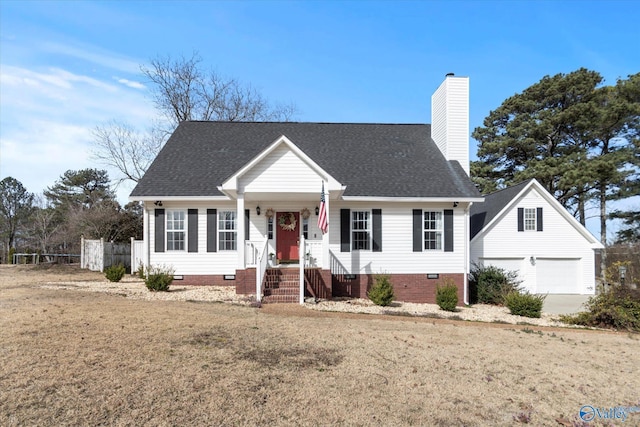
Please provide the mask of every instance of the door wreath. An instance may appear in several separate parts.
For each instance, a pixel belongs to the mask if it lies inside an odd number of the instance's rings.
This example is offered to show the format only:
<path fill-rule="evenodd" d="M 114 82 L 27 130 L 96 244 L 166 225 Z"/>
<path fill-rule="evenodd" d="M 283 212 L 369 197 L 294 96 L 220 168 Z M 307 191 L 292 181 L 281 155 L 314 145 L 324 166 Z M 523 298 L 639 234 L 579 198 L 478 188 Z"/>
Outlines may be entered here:
<path fill-rule="evenodd" d="M 279 224 L 282 229 L 286 231 L 294 231 L 296 227 L 297 222 L 294 213 L 289 213 L 288 216 L 284 214 L 279 217 Z M 287 224 L 287 220 L 289 221 Z"/>

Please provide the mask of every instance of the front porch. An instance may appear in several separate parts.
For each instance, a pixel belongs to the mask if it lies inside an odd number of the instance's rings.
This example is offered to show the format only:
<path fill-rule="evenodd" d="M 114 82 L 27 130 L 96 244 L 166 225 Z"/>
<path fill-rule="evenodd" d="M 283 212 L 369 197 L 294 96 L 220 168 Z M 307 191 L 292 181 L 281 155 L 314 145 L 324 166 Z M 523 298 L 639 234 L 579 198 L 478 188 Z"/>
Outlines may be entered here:
<path fill-rule="evenodd" d="M 270 245 L 269 241 L 245 241 L 244 256 L 245 272 L 255 272 L 255 293 L 256 301 L 268 303 L 278 302 L 285 303 L 304 303 L 305 297 L 317 299 L 331 299 L 332 292 L 331 288 L 332 280 L 331 271 L 323 255 L 323 241 L 307 241 L 302 234 L 299 238 L 298 253 L 298 259 L 280 260 L 274 253 L 269 251 Z"/>

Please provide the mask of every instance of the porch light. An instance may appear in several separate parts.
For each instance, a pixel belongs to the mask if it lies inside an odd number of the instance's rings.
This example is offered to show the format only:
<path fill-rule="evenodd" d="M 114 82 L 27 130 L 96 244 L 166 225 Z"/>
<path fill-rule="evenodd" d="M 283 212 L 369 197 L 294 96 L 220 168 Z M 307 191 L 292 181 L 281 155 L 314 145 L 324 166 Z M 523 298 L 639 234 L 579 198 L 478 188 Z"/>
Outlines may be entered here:
<path fill-rule="evenodd" d="M 259 206 L 257 206 L 256 209 L 256 213 L 259 217 L 261 211 Z"/>
<path fill-rule="evenodd" d="M 317 217 L 319 214 L 319 208 L 317 205 L 315 208 L 315 213 Z"/>

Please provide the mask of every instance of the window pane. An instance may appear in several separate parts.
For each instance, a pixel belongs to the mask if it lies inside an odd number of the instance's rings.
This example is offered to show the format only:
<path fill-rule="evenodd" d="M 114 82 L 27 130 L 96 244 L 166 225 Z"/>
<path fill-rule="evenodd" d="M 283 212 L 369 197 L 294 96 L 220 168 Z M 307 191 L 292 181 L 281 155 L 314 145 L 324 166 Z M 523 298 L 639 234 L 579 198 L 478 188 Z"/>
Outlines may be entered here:
<path fill-rule="evenodd" d="M 167 232 L 167 250 L 184 250 L 185 244 L 185 232 Z"/>
<path fill-rule="evenodd" d="M 352 211 L 352 250 L 369 250 L 370 248 L 369 212 L 370 211 Z"/>
<path fill-rule="evenodd" d="M 185 211 L 168 211 L 166 215 L 166 226 L 167 234 L 166 232 L 167 250 L 172 251 L 172 250 L 179 251 L 185 249 L 185 231 L 186 223 L 185 219 L 186 215 Z"/>
<path fill-rule="evenodd" d="M 440 211 L 424 211 L 424 250 L 442 250 L 443 223 L 443 213 Z"/>
<path fill-rule="evenodd" d="M 535 231 L 536 229 L 536 209 L 530 208 L 525 208 L 524 212 L 525 230 L 531 230 Z"/>
<path fill-rule="evenodd" d="M 236 250 L 236 211 L 220 211 L 219 216 L 219 250 Z"/>

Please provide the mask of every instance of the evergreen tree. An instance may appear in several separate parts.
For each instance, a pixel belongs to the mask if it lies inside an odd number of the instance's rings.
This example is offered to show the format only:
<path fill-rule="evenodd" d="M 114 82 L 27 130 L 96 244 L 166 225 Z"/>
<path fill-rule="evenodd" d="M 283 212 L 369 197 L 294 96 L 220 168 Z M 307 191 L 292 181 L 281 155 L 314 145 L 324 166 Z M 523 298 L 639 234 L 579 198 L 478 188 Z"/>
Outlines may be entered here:
<path fill-rule="evenodd" d="M 0 235 L 2 238 L 4 254 L 7 254 L 14 245 L 19 232 L 25 227 L 33 210 L 33 205 L 34 195 L 28 192 L 22 184 L 17 180 L 11 177 L 5 177 L 0 183 Z"/>
<path fill-rule="evenodd" d="M 67 212 L 70 208 L 88 209 L 97 203 L 106 200 L 113 200 L 116 198 L 110 188 L 110 181 L 106 170 L 90 169 L 77 170 L 79 171 L 70 170 L 66 171 L 55 184 L 44 192 L 45 197 L 52 203 L 55 208 L 61 208 Z"/>
<path fill-rule="evenodd" d="M 586 219 L 585 206 L 592 201 L 599 205 L 601 221 L 601 241 L 606 242 L 607 201 L 632 196 L 638 192 L 638 121 L 640 116 L 639 75 L 634 75 L 625 80 L 620 79 L 615 86 L 600 86 L 602 78 L 598 73 L 583 68 L 571 73 L 547 76 L 521 93 L 510 97 L 484 120 L 484 126 L 474 129 L 473 137 L 479 141 L 478 161 L 473 163 L 471 169 L 474 180 L 482 191 L 497 189 L 532 178 L 536 179 L 584 224 Z"/>

